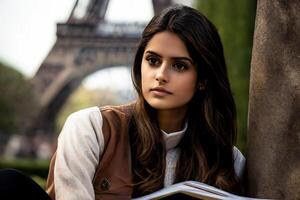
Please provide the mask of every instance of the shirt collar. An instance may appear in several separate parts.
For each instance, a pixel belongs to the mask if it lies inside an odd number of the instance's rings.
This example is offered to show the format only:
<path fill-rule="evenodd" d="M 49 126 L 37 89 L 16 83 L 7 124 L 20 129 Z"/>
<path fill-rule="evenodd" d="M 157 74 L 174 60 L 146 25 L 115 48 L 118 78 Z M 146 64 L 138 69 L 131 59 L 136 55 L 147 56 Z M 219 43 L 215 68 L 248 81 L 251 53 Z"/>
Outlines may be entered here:
<path fill-rule="evenodd" d="M 165 144 L 167 152 L 168 150 L 173 148 L 177 146 L 181 140 L 185 133 L 187 129 L 188 125 L 188 124 L 186 121 L 184 127 L 182 130 L 176 132 L 168 133 L 164 132 L 166 131 L 161 130 L 161 131 L 163 135 L 163 137 Z"/>

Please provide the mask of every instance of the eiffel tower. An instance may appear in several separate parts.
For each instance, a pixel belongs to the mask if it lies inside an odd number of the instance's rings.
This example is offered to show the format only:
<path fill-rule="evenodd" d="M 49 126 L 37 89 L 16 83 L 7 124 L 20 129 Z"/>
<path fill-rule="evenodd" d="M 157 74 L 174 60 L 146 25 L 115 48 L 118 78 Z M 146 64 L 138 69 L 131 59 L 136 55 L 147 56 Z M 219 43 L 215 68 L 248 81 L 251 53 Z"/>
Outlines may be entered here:
<path fill-rule="evenodd" d="M 113 23 L 105 21 L 105 14 L 110 0 L 85 0 L 88 4 L 86 11 L 81 17 L 77 17 L 75 14 L 80 7 L 80 1 L 77 0 L 68 19 L 65 23 L 61 23 L 57 24 L 57 40 L 53 47 L 33 78 L 32 82 L 36 98 L 39 103 L 36 107 L 34 118 L 28 120 L 27 127 L 25 132 L 33 134 L 38 132 L 43 134 L 48 133 L 52 133 L 54 128 L 54 121 L 58 112 L 72 92 L 80 85 L 82 80 L 89 75 L 101 69 L 122 65 L 131 66 L 134 52 L 138 41 L 145 24 L 139 23 Z M 154 14 L 158 13 L 163 9 L 172 4 L 172 0 L 152 0 Z"/>

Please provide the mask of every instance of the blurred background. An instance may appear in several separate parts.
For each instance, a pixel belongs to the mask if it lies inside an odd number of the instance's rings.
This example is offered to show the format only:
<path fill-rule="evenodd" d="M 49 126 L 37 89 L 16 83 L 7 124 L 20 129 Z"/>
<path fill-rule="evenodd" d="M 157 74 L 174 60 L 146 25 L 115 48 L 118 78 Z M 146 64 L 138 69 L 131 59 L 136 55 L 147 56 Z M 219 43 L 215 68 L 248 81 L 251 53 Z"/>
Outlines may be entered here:
<path fill-rule="evenodd" d="M 48 113 L 42 109 L 49 109 L 53 107 L 42 107 L 44 100 L 49 95 L 44 87 L 40 87 L 40 93 L 36 93 L 36 85 L 42 85 L 41 77 L 54 76 L 51 80 L 55 86 L 60 77 L 51 75 L 46 64 L 53 61 L 53 51 L 61 50 L 63 56 L 69 56 L 68 44 L 66 39 L 64 24 L 58 27 L 56 23 L 65 24 L 74 28 L 78 22 L 83 22 L 85 13 L 89 10 L 88 6 L 89 0 L 78 1 L 74 0 L 0 0 L 0 6 L 0 95 L 0 168 L 10 167 L 19 169 L 32 176 L 40 185 L 44 186 L 48 171 L 49 160 L 56 146 L 56 140 L 64 122 L 69 114 L 75 111 L 86 107 L 125 103 L 135 99 L 130 74 L 130 62 L 126 65 L 117 65 L 102 67 L 98 66 L 81 75 L 77 75 L 76 84 L 72 82 L 70 90 L 60 90 L 62 94 L 54 101 L 56 106 L 58 100 L 63 98 L 59 106 L 55 107 L 56 112 L 46 116 L 37 114 L 39 109 L 43 113 Z M 246 155 L 247 114 L 250 64 L 256 7 L 256 0 L 186 0 L 182 1 L 178 0 L 174 3 L 180 3 L 192 6 L 206 15 L 218 28 L 224 46 L 230 81 L 237 107 L 238 117 L 238 132 L 237 145 Z M 109 0 L 106 6 L 107 10 L 104 17 L 105 25 L 99 32 L 109 34 L 115 34 L 110 24 L 116 24 L 114 28 L 122 26 L 129 30 L 130 24 L 135 24 L 135 27 L 141 27 L 148 22 L 155 13 L 152 0 Z M 41 119 L 51 119 L 51 127 L 43 132 L 41 126 L 33 128 L 35 124 L 42 124 Z M 130 34 L 127 41 L 134 41 L 135 36 Z M 88 28 L 95 25 L 85 23 L 86 32 Z M 65 96 L 63 91 L 67 91 Z"/>

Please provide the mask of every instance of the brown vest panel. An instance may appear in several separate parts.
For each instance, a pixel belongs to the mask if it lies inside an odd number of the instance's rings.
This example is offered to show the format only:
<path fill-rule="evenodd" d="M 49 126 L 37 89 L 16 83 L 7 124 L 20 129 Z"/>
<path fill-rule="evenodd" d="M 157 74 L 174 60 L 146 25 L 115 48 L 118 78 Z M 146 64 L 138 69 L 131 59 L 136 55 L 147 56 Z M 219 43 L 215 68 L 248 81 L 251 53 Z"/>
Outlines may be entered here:
<path fill-rule="evenodd" d="M 117 107 L 107 107 L 101 108 L 101 112 L 103 120 L 103 126 L 102 128 L 105 141 L 105 147 L 95 174 L 93 184 L 94 182 L 95 199 L 131 199 L 132 189 L 133 191 L 132 184 L 131 157 L 128 128 L 129 130 L 129 123 L 132 113 L 130 106 L 119 106 Z"/>

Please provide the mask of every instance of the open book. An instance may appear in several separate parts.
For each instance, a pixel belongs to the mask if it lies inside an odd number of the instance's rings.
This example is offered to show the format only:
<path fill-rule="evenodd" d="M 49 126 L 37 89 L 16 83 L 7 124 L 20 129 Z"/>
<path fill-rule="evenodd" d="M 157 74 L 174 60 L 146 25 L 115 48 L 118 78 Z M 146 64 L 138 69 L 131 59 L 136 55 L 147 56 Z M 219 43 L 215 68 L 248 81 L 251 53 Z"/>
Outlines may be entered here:
<path fill-rule="evenodd" d="M 226 192 L 222 190 L 206 184 L 200 182 L 192 181 L 187 181 L 179 183 L 178 183 L 162 189 L 150 194 L 137 198 L 133 199 L 136 200 L 146 200 L 167 199 L 193 199 L 214 200 L 227 200 L 231 199 L 242 200 L 250 200 L 250 199 L 254 200 L 254 198 L 243 197 Z"/>

